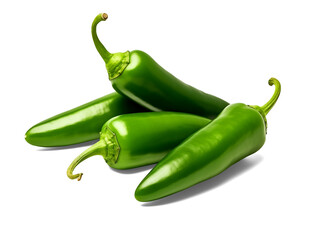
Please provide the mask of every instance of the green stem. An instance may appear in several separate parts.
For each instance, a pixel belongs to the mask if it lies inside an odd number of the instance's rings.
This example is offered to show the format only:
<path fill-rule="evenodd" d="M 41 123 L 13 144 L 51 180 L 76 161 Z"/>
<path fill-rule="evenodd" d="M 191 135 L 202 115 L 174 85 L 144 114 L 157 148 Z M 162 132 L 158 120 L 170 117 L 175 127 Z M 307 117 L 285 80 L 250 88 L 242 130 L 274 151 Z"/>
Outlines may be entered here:
<path fill-rule="evenodd" d="M 87 149 L 78 156 L 70 165 L 67 170 L 67 176 L 71 179 L 76 179 L 79 181 L 81 180 L 83 173 L 75 174 L 73 174 L 73 172 L 76 166 L 83 161 L 88 158 L 95 155 L 100 155 L 105 156 L 106 144 L 104 141 L 99 141 Z"/>
<path fill-rule="evenodd" d="M 97 35 L 96 31 L 96 27 L 99 22 L 104 21 L 109 17 L 106 13 L 102 13 L 98 15 L 97 15 L 94 20 L 91 27 L 92 37 L 96 48 L 99 53 L 105 62 L 109 77 L 110 80 L 114 79 L 121 75 L 124 70 L 127 66 L 129 64 L 130 60 L 129 52 L 128 51 L 123 53 L 113 53 L 108 52 L 104 46 L 100 41 Z"/>
<path fill-rule="evenodd" d="M 270 86 L 275 85 L 275 91 L 271 99 L 264 105 L 261 108 L 265 114 L 266 116 L 275 104 L 280 94 L 281 90 L 281 85 L 279 81 L 275 78 L 271 78 L 268 82 Z"/>
<path fill-rule="evenodd" d="M 105 13 L 100 13 L 102 14 L 97 15 L 94 20 L 92 24 L 91 31 L 93 40 L 96 48 L 99 53 L 105 62 L 106 63 L 108 62 L 111 57 L 111 53 L 108 52 L 104 46 L 100 41 L 97 35 L 96 30 L 97 24 L 102 21 L 105 21 L 108 17 L 109 16 Z"/>

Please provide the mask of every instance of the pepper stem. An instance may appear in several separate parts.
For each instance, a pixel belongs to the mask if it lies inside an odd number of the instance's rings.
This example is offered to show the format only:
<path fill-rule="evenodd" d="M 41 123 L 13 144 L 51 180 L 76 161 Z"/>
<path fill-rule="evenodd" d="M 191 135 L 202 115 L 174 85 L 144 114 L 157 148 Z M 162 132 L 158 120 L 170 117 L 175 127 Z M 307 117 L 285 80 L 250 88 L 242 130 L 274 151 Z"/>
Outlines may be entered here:
<path fill-rule="evenodd" d="M 99 53 L 105 62 L 106 62 L 111 58 L 111 54 L 108 52 L 104 46 L 100 41 L 97 35 L 96 31 L 96 27 L 99 22 L 104 21 L 108 18 L 108 15 L 105 13 L 100 13 L 102 14 L 97 15 L 94 20 L 92 24 L 91 30 L 92 34 L 92 37 L 96 48 Z"/>
<path fill-rule="evenodd" d="M 107 51 L 106 49 L 99 39 L 96 32 L 96 28 L 98 23 L 102 21 L 105 21 L 108 17 L 109 16 L 105 13 L 101 13 L 96 16 L 92 24 L 91 29 L 92 37 L 96 48 L 99 53 L 105 62 L 109 77 L 110 81 L 111 80 L 119 76 L 124 70 L 129 63 L 130 59 L 128 51 L 123 53 L 115 53 L 113 54 Z"/>
<path fill-rule="evenodd" d="M 275 104 L 279 97 L 281 90 L 281 85 L 279 81 L 275 78 L 270 78 L 272 79 L 269 79 L 268 83 L 270 86 L 275 85 L 275 91 L 271 99 L 264 105 L 261 108 L 265 114 L 266 116 Z"/>
<path fill-rule="evenodd" d="M 81 180 L 83 173 L 75 174 L 73 174 L 73 172 L 76 166 L 83 161 L 88 158 L 95 155 L 100 155 L 104 156 L 106 154 L 104 154 L 106 150 L 106 145 L 105 141 L 99 141 L 87 149 L 78 156 L 70 165 L 67 170 L 67 176 L 71 179 L 76 179 L 79 181 Z"/>

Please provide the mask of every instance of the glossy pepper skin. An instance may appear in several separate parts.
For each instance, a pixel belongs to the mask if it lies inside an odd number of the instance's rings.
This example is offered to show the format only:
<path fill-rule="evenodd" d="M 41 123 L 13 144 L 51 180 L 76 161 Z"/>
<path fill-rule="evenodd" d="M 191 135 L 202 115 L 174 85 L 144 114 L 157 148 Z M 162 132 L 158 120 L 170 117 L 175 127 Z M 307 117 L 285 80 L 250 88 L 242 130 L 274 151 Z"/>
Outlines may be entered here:
<path fill-rule="evenodd" d="M 219 116 L 209 124 L 192 135 L 168 154 L 158 163 L 142 181 L 137 188 L 135 192 L 135 198 L 140 201 L 145 202 L 155 200 L 172 194 L 178 192 L 217 175 L 235 163 L 259 150 L 263 145 L 265 141 L 266 131 L 266 115 L 275 103 L 279 96 L 281 87 L 279 81 L 275 79 L 270 79 L 269 84 L 271 85 L 275 84 L 276 90 L 272 99 L 262 107 L 254 106 L 250 106 L 240 103 L 232 104 L 225 108 Z"/>
<path fill-rule="evenodd" d="M 229 103 L 217 97 L 210 95 L 184 83 L 165 70 L 152 59 L 149 55 L 144 52 L 135 50 L 130 52 L 112 54 L 108 52 L 100 41 L 96 33 L 96 27 L 99 22 L 107 19 L 108 15 L 104 13 L 98 15 L 94 20 L 92 26 L 92 35 L 95 46 L 103 59 L 104 59 L 113 88 L 119 93 L 127 97 L 153 111 L 168 111 L 185 112 L 207 117 L 212 119 L 218 115 Z"/>
<path fill-rule="evenodd" d="M 45 120 L 35 125 L 28 130 L 25 135 L 25 140 L 30 144 L 43 147 L 50 147 L 71 145 L 97 139 L 99 138 L 99 133 L 104 123 L 108 120 L 118 115 L 129 113 L 150 111 L 145 108 L 137 104 L 129 99 L 114 92 L 105 96 L 92 101 L 78 107 L 62 113 Z"/>
<path fill-rule="evenodd" d="M 162 159 L 169 151 L 175 147 L 190 135 L 209 123 L 209 119 L 195 115 L 185 113 L 167 112 L 150 112 L 146 113 L 136 113 L 121 115 L 113 118 L 106 122 L 101 131 L 100 141 L 89 148 L 80 155 L 72 162 L 67 171 L 68 178 L 81 180 L 82 174 L 73 174 L 74 168 L 85 159 L 94 155 L 102 155 L 109 166 L 118 169 L 126 169 L 133 168 L 155 163 Z"/>

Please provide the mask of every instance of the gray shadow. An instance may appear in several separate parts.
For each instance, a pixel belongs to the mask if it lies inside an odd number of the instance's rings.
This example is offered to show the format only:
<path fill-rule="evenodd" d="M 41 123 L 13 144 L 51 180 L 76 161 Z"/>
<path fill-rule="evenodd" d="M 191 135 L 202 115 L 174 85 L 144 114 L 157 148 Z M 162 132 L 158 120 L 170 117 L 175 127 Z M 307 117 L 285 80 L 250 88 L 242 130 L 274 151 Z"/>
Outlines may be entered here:
<path fill-rule="evenodd" d="M 112 171 L 122 174 L 132 174 L 148 170 L 152 169 L 156 164 L 150 164 L 152 165 L 148 165 L 140 167 L 129 169 L 116 169 L 109 167 Z"/>
<path fill-rule="evenodd" d="M 100 140 L 98 139 L 94 140 L 92 140 L 87 142 L 76 144 L 66 146 L 56 147 L 43 147 L 39 149 L 36 150 L 38 151 L 54 151 L 61 150 L 72 149 L 81 147 L 90 146 L 94 144 Z"/>
<path fill-rule="evenodd" d="M 157 206 L 169 204 L 187 199 L 206 192 L 219 187 L 228 182 L 239 176 L 257 165 L 261 162 L 263 158 L 261 155 L 256 154 L 240 161 L 227 169 L 223 172 L 216 176 L 210 179 L 195 185 L 189 188 L 182 191 L 160 199 L 151 202 L 143 203 L 142 206 L 145 207 Z"/>

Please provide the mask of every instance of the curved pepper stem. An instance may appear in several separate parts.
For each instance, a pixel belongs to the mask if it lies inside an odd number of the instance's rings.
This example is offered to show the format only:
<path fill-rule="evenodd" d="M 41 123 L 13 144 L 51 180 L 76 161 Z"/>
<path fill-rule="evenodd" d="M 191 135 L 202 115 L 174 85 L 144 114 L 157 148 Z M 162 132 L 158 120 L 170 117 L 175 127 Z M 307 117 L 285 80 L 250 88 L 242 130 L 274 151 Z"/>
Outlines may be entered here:
<path fill-rule="evenodd" d="M 113 54 L 107 51 L 106 49 L 99 39 L 96 32 L 96 28 L 98 23 L 102 21 L 105 21 L 108 17 L 109 16 L 105 13 L 101 13 L 96 16 L 92 24 L 91 31 L 93 40 L 96 48 L 99 53 L 105 62 L 109 77 L 110 81 L 111 80 L 119 76 L 124 70 L 129 63 L 130 59 L 128 51 L 123 53 L 115 53 Z"/>
<path fill-rule="evenodd" d="M 99 53 L 105 62 L 106 62 L 111 58 L 111 54 L 108 52 L 104 46 L 100 41 L 97 35 L 96 31 L 96 27 L 99 22 L 104 21 L 108 18 L 108 15 L 106 13 L 102 13 L 98 15 L 97 15 L 94 20 L 92 24 L 91 31 L 93 40 L 96 48 Z"/>
<path fill-rule="evenodd" d="M 71 179 L 76 179 L 79 181 L 81 180 L 83 173 L 75 174 L 73 174 L 73 172 L 76 166 L 83 161 L 88 158 L 95 155 L 100 155 L 105 156 L 106 144 L 104 141 L 99 141 L 80 154 L 70 165 L 67 170 L 67 176 Z"/>
<path fill-rule="evenodd" d="M 267 133 L 267 121 L 266 116 L 275 104 L 278 99 L 279 96 L 281 91 L 281 86 L 280 82 L 276 79 L 274 78 L 270 78 L 272 79 L 269 79 L 268 83 L 270 86 L 275 85 L 275 91 L 272 97 L 266 104 L 261 107 L 256 105 L 247 105 L 253 108 L 259 112 L 264 120 L 265 124 L 266 131 Z"/>
<path fill-rule="evenodd" d="M 268 83 L 270 86 L 275 85 L 275 91 L 271 99 L 264 105 L 261 108 L 265 114 L 266 116 L 275 104 L 279 97 L 281 90 L 281 85 L 279 81 L 275 78 L 270 78 L 272 79 L 269 79 Z"/>

